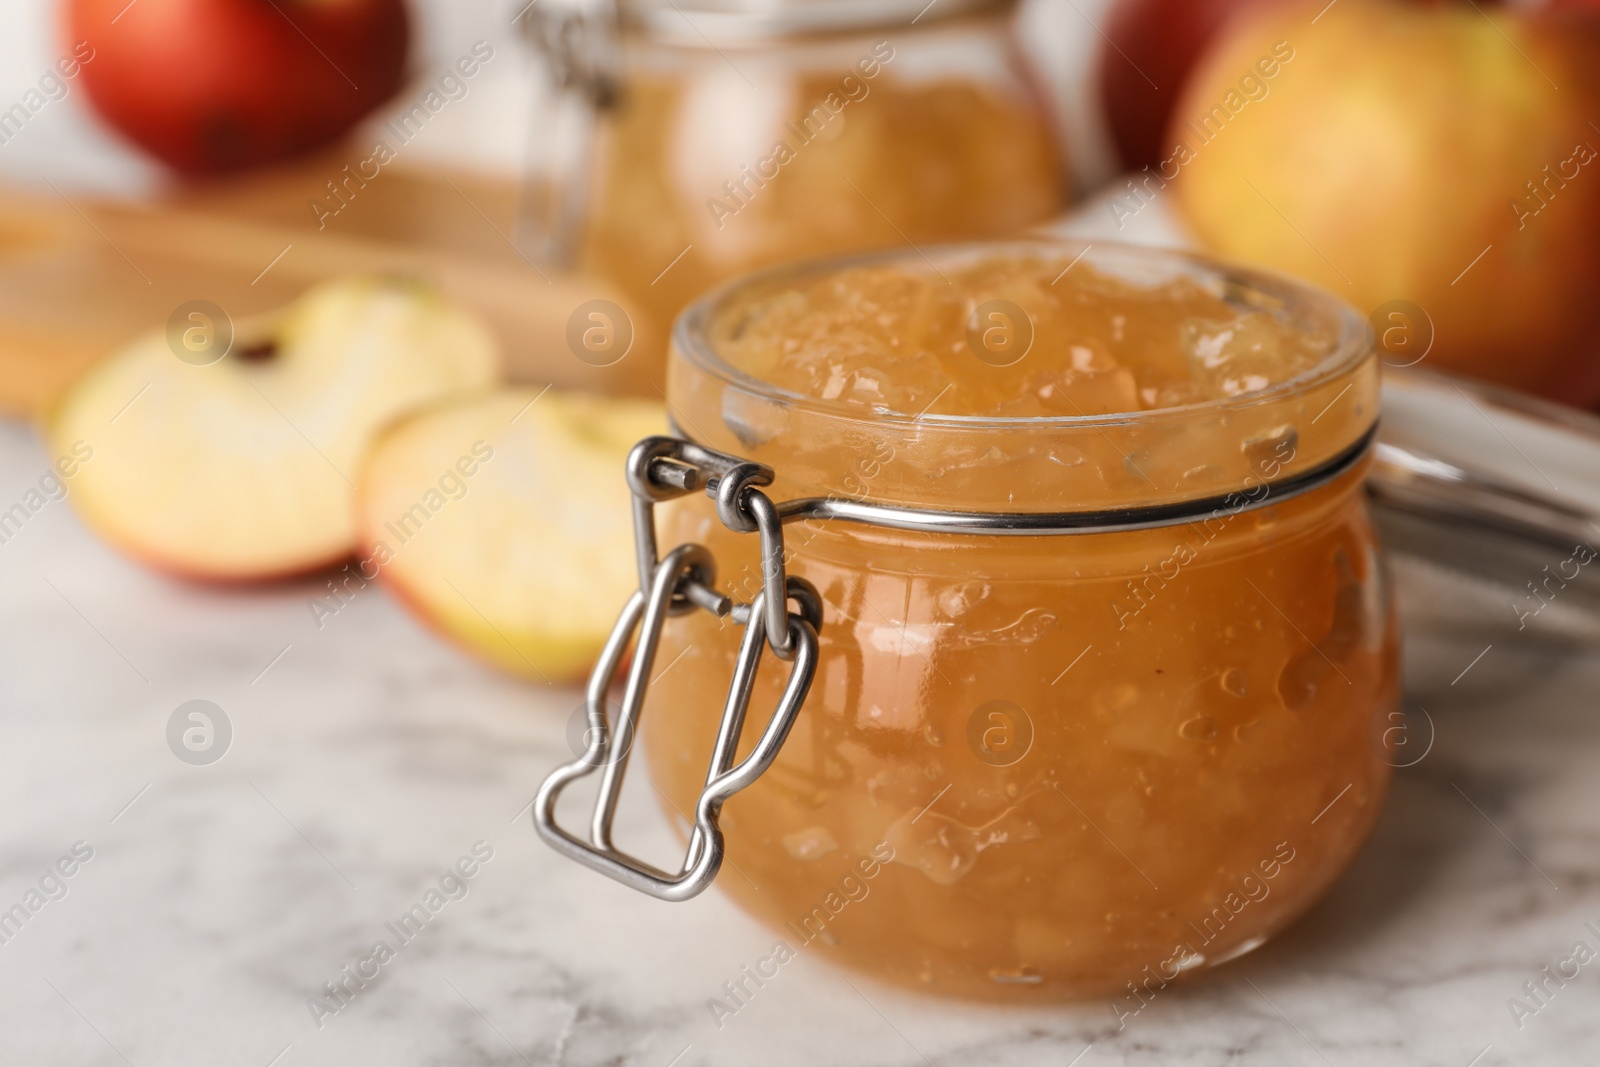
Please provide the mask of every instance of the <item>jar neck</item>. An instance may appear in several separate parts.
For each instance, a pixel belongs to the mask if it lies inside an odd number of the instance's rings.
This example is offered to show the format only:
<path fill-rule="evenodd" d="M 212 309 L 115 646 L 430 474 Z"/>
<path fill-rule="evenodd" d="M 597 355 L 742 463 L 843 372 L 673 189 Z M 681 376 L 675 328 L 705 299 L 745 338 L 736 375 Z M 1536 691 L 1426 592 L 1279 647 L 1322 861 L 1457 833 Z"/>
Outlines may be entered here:
<path fill-rule="evenodd" d="M 1217 414 L 1203 407 L 1134 414 L 1124 418 L 1004 420 L 849 418 L 716 377 L 675 351 L 668 368 L 671 414 L 680 432 L 701 444 L 766 464 L 775 470 L 774 499 L 820 496 L 908 507 L 997 512 L 1052 512 L 1157 507 L 1240 496 L 1254 501 L 1266 486 L 1302 478 L 1335 464 L 1371 434 L 1378 409 L 1378 369 L 1372 359 L 1274 401 Z"/>

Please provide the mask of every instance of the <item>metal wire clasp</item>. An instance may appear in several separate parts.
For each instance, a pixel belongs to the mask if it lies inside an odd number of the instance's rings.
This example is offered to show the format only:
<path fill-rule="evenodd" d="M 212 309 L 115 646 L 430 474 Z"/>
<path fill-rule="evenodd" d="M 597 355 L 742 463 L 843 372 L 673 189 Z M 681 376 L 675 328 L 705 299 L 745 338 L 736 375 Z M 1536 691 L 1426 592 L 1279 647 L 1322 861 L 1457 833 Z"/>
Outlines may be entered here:
<path fill-rule="evenodd" d="M 619 881 L 666 900 L 683 900 L 702 892 L 716 876 L 724 845 L 717 821 L 723 802 L 759 777 L 774 761 L 813 682 L 821 617 L 821 598 L 809 583 L 785 574 L 784 521 L 843 521 L 894 530 L 974 536 L 1060 536 L 1158 528 L 1207 520 L 1272 506 L 1327 484 L 1357 467 L 1375 440 L 1376 425 L 1341 451 L 1305 469 L 1267 481 L 1247 479 L 1243 490 L 1209 497 L 1115 508 L 1051 512 L 954 511 L 827 497 L 800 498 L 776 504 L 759 488 L 774 481 L 771 468 L 674 437 L 650 437 L 637 444 L 628 458 L 627 477 L 631 490 L 640 588 L 629 599 L 590 678 L 587 693 L 588 729 L 585 754 L 549 775 L 532 806 L 539 834 L 558 851 Z M 684 863 L 677 874 L 668 874 L 613 848 L 610 826 L 665 619 L 698 608 L 735 619 L 745 630 Z M 655 504 L 702 489 L 715 500 L 718 516 L 729 529 L 760 534 L 762 590 L 748 605 L 716 591 L 714 562 L 705 547 L 686 543 L 659 557 L 653 514 Z M 743 762 L 733 766 L 757 668 L 765 647 L 791 664 L 790 676 L 763 735 Z M 604 768 L 588 842 L 570 835 L 555 823 L 554 806 L 566 784 Z M 631 641 L 636 649 L 615 723 L 609 719 L 604 700 Z"/>
<path fill-rule="evenodd" d="M 773 763 L 796 718 L 814 678 L 822 601 L 809 582 L 785 575 L 782 518 L 776 505 L 758 487 L 772 483 L 772 469 L 677 438 L 651 436 L 634 447 L 627 462 L 627 480 L 633 495 L 633 516 L 640 586 L 627 602 L 602 651 L 586 688 L 586 752 L 553 772 L 542 785 L 533 804 L 534 825 L 543 839 L 563 854 L 622 883 L 665 900 L 685 900 L 707 889 L 719 870 L 724 846 L 718 821 L 723 803 L 756 780 Z M 665 620 L 698 608 L 732 618 L 745 627 L 685 859 L 677 874 L 665 872 L 617 849 L 611 839 L 612 824 Z M 659 557 L 653 512 L 655 504 L 702 489 L 715 500 L 719 517 L 729 529 L 760 535 L 763 589 L 749 604 L 737 603 L 715 589 L 715 563 L 705 546 L 686 543 Z M 759 740 L 745 759 L 733 764 L 760 662 L 765 648 L 792 665 L 784 690 Z M 600 770 L 602 776 L 586 842 L 556 823 L 555 806 L 565 786 Z M 613 723 L 605 699 L 631 643 L 635 651 Z"/>

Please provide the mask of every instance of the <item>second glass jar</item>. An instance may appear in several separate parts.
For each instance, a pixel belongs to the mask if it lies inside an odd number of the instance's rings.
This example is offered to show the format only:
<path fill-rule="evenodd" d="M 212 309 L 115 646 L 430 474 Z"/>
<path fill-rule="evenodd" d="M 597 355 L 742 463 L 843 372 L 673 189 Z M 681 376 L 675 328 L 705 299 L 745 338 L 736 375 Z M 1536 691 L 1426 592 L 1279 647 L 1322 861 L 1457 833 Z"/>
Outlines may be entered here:
<path fill-rule="evenodd" d="M 772 264 L 823 254 L 1012 234 L 1059 214 L 1068 200 L 1069 178 L 1054 119 L 1015 39 L 1015 0 L 948 0 L 936 6 L 905 0 L 792 0 L 764 4 L 620 0 L 612 30 L 589 19 L 581 35 L 550 32 L 558 63 L 587 111 L 588 138 L 577 163 L 558 174 L 546 228 L 556 256 L 619 286 L 633 314 L 646 316 L 660 335 L 688 302 L 717 283 Z M 661 375 L 663 352 L 637 354 L 639 373 Z"/>

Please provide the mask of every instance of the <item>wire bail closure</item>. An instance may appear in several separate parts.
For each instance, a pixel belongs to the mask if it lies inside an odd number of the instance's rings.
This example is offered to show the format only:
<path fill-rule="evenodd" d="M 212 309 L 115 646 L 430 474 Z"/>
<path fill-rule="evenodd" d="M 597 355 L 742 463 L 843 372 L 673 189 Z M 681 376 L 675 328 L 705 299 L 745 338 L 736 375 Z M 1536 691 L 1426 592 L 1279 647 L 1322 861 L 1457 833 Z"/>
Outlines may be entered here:
<path fill-rule="evenodd" d="M 822 601 L 810 582 L 786 576 L 781 515 L 760 487 L 773 481 L 772 469 L 672 437 L 650 437 L 634 446 L 627 463 L 627 480 L 633 495 L 633 517 L 640 587 L 628 600 L 602 651 L 586 688 L 586 751 L 576 759 L 556 769 L 541 786 L 532 807 L 539 835 L 559 852 L 615 880 L 663 900 L 682 901 L 703 892 L 716 877 L 725 851 L 718 819 L 724 803 L 770 768 L 797 717 L 815 676 Z M 674 875 L 619 850 L 612 841 L 612 824 L 665 620 L 697 609 L 732 618 L 745 628 L 683 865 Z M 708 548 L 684 543 L 659 557 L 654 519 L 654 505 L 702 489 L 715 500 L 718 516 L 731 530 L 760 534 L 763 588 L 749 604 L 736 603 L 715 589 L 716 568 Z M 776 708 L 750 754 L 734 765 L 761 657 L 768 648 L 791 668 Z M 599 770 L 602 775 L 586 842 L 556 822 L 555 805 L 566 786 Z M 605 699 L 631 643 L 635 649 L 614 723 Z"/>
<path fill-rule="evenodd" d="M 1158 504 L 1058 512 L 988 512 L 944 510 L 825 497 L 800 498 L 776 504 L 759 488 L 773 483 L 772 468 L 675 437 L 659 436 L 642 439 L 629 454 L 626 472 L 633 499 L 633 517 L 640 587 L 630 598 L 605 645 L 588 683 L 586 752 L 552 772 L 535 797 L 533 816 L 539 835 L 556 850 L 620 882 L 664 900 L 687 900 L 711 885 L 723 857 L 723 840 L 718 821 L 722 805 L 770 767 L 795 721 L 815 676 L 822 600 L 810 582 L 787 575 L 782 523 L 801 520 L 842 521 L 893 530 L 975 536 L 1062 536 L 1160 528 L 1270 507 L 1315 489 L 1357 468 L 1372 447 L 1378 429 L 1374 423 L 1355 442 L 1305 470 L 1222 495 Z M 665 619 L 698 609 L 728 617 L 745 627 L 704 788 L 697 803 L 687 854 L 678 874 L 666 873 L 615 848 L 610 837 L 613 817 Z M 659 556 L 653 510 L 656 504 L 702 490 L 715 501 L 719 518 L 730 530 L 760 534 L 763 586 L 750 603 L 737 603 L 715 588 L 715 563 L 706 547 L 687 543 Z M 743 762 L 733 765 L 761 656 L 766 648 L 791 665 L 789 678 L 761 738 Z M 565 786 L 604 769 L 587 842 L 565 831 L 555 822 L 555 803 Z M 631 641 L 636 647 L 615 724 L 609 718 L 604 700 Z"/>

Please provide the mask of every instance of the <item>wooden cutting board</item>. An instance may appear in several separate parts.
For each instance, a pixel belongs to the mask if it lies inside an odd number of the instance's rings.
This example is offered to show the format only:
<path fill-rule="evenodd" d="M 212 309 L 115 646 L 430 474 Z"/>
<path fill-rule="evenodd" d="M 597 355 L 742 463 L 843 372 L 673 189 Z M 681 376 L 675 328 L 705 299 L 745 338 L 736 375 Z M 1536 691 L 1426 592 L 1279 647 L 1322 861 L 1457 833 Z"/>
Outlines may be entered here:
<path fill-rule="evenodd" d="M 141 333 L 162 327 L 175 308 L 191 299 L 211 300 L 236 317 L 279 307 L 319 280 L 350 273 L 402 274 L 422 278 L 480 312 L 499 337 L 512 380 L 653 395 L 654 375 L 640 373 L 648 360 L 624 360 L 612 368 L 596 369 L 575 358 L 566 345 L 567 320 L 578 305 L 597 297 L 629 304 L 605 282 L 531 265 L 512 244 L 519 192 L 517 182 L 391 165 L 352 194 L 337 215 L 319 217 L 310 204 L 319 194 L 326 209 L 335 203 L 326 186 L 355 155 L 339 149 L 290 165 L 230 180 L 182 186 L 145 201 L 98 199 L 54 190 L 0 187 L 0 412 L 36 417 L 81 370 Z M 637 314 L 637 351 L 657 351 L 662 341 Z"/>

